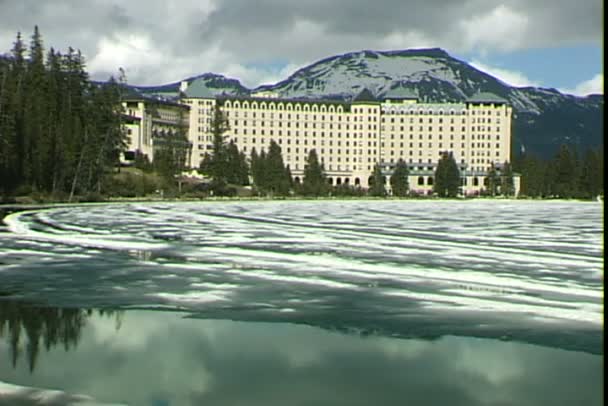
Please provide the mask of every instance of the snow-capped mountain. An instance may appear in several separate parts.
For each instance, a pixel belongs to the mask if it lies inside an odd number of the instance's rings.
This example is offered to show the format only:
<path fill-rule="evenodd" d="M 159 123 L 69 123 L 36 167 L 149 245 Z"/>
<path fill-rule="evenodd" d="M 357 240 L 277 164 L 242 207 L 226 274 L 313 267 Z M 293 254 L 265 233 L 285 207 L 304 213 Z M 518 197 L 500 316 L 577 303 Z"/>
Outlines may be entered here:
<path fill-rule="evenodd" d="M 259 91 L 271 91 L 284 98 L 334 98 L 350 100 L 365 88 L 379 98 L 395 86 L 405 87 L 416 93 L 420 101 L 433 102 L 460 102 L 478 92 L 490 92 L 508 100 L 515 110 L 513 151 L 517 153 L 523 150 L 545 157 L 551 156 L 562 143 L 574 145 L 583 153 L 586 148 L 597 147 L 603 144 L 603 95 L 580 97 L 563 94 L 554 89 L 527 87 L 514 87 L 451 56 L 440 48 L 397 51 L 367 51 L 353 52 L 326 58 L 303 68 L 279 83 L 248 89 L 235 79 L 228 79 L 220 75 L 207 74 L 187 79 L 188 81 L 203 80 L 209 89 L 216 93 L 243 95 Z M 137 88 L 144 93 L 169 96 L 177 96 L 179 89 L 179 82 L 169 85 L 150 88 Z"/>
<path fill-rule="evenodd" d="M 227 78 L 221 75 L 212 73 L 207 73 L 184 79 L 189 83 L 196 81 L 203 81 L 206 87 L 216 94 L 238 95 L 245 96 L 250 94 L 251 90 L 243 86 L 238 80 Z M 142 94 L 156 97 L 172 99 L 179 97 L 180 82 L 157 86 L 131 86 L 132 89 Z"/>

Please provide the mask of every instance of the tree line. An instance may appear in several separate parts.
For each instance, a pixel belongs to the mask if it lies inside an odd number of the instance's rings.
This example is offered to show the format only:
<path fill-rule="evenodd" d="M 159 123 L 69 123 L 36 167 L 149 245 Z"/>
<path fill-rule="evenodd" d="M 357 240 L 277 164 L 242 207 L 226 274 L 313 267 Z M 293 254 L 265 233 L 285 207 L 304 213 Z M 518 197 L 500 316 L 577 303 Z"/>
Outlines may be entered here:
<path fill-rule="evenodd" d="M 520 196 L 539 198 L 568 198 L 589 199 L 604 195 L 604 164 L 603 147 L 587 150 L 581 155 L 574 146 L 563 144 L 551 159 L 542 159 L 530 154 L 523 154 L 515 159 L 513 163 L 514 170 L 521 174 Z"/>
<path fill-rule="evenodd" d="M 121 122 L 121 95 L 123 86 L 113 78 L 103 85 L 92 83 L 85 69 L 85 60 L 81 53 L 71 48 L 62 53 L 52 48 L 45 52 L 42 36 L 36 26 L 27 48 L 19 32 L 10 52 L 0 57 L 0 194 L 4 197 L 15 195 L 44 194 L 59 200 L 71 200 L 75 195 L 102 194 L 113 168 L 119 163 L 120 153 L 125 147 L 125 136 Z"/>

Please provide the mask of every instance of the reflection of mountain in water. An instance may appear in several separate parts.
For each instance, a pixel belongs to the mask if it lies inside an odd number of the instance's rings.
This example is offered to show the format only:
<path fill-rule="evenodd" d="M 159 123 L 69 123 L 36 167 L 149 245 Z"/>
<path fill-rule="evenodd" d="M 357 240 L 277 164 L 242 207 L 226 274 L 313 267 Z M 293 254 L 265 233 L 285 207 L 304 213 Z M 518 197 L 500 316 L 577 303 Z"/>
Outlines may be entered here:
<path fill-rule="evenodd" d="M 42 347 L 48 351 L 58 345 L 62 345 L 67 352 L 77 346 L 81 336 L 81 331 L 86 325 L 89 317 L 93 314 L 93 310 L 87 309 L 48 307 L 39 307 L 24 303 L 0 300 L 0 338 L 5 338 L 9 342 L 13 368 L 17 363 L 24 350 L 30 371 L 35 369 L 38 356 Z M 116 316 L 116 329 L 120 328 L 122 312 L 111 310 L 102 309 L 95 311 L 101 316 Z"/>

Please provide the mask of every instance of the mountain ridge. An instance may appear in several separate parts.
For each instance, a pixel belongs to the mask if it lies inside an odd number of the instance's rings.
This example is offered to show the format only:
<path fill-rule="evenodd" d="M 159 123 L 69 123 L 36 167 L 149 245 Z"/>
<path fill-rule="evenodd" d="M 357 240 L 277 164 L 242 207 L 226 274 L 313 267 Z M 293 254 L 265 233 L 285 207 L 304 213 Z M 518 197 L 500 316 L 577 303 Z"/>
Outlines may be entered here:
<path fill-rule="evenodd" d="M 247 88 L 239 80 L 212 73 L 207 73 L 184 79 L 190 83 L 201 80 L 215 94 L 246 96 L 261 91 L 272 92 L 283 98 L 314 99 L 337 99 L 349 101 L 365 88 L 375 96 L 380 98 L 392 88 L 400 86 L 417 94 L 421 102 L 461 102 L 479 92 L 489 92 L 508 100 L 513 107 L 515 114 L 513 125 L 513 149 L 515 153 L 526 151 L 542 157 L 549 157 L 556 152 L 561 144 L 570 144 L 581 151 L 603 145 L 603 95 L 597 94 L 582 97 L 563 93 L 556 89 L 529 86 L 519 87 L 513 86 L 454 57 L 440 47 L 386 51 L 361 50 L 327 57 L 301 68 L 286 78 L 276 83 Z M 133 86 L 136 90 L 144 94 L 170 98 L 179 96 L 179 82 L 160 86 Z"/>

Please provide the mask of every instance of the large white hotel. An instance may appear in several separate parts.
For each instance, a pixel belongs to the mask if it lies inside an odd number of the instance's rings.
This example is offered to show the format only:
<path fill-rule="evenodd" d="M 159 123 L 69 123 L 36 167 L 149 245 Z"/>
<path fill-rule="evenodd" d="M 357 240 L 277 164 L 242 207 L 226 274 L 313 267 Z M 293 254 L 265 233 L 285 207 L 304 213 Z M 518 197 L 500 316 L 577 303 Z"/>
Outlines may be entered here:
<path fill-rule="evenodd" d="M 214 95 L 201 79 L 188 84 L 183 82 L 180 90 L 182 106 L 170 103 L 162 107 L 169 110 L 182 109 L 175 117 L 184 117 L 184 113 L 188 114 L 188 137 L 192 145 L 190 160 L 190 167 L 197 168 L 206 153 L 212 153 L 211 119 L 217 104 L 225 114 L 230 125 L 225 139 L 234 141 L 240 150 L 249 155 L 254 148 L 258 153 L 268 148 L 271 139 L 280 145 L 285 164 L 289 166 L 295 181 L 301 181 L 309 150 L 315 149 L 324 166 L 328 181 L 333 185 L 347 184 L 367 188 L 375 165 L 380 165 L 388 180 L 395 165 L 401 159 L 409 165 L 409 189 L 424 195 L 432 192 L 434 172 L 438 161 L 445 152 L 451 152 L 460 168 L 463 194 L 473 195 L 483 191 L 489 169 L 493 166 L 500 172 L 504 163 L 510 161 L 512 109 L 505 100 L 489 93 L 482 93 L 458 103 L 422 103 L 410 92 L 403 88 L 392 89 L 380 101 L 365 89 L 350 102 L 331 100 L 285 99 L 268 92 L 254 94 L 250 97 Z M 519 188 L 519 178 L 514 178 L 516 193 Z M 145 115 L 145 101 L 141 100 L 142 105 L 141 116 Z M 130 143 L 136 149 L 139 141 Z"/>

